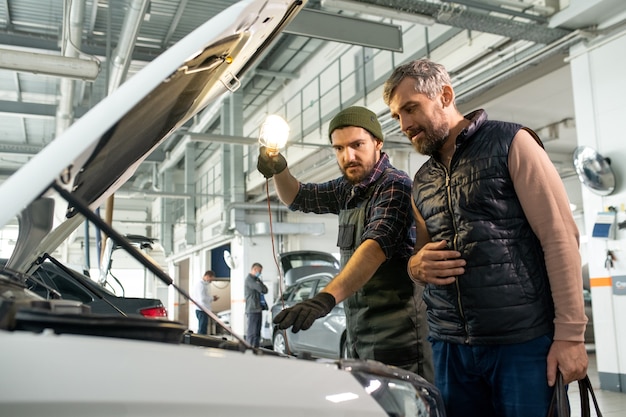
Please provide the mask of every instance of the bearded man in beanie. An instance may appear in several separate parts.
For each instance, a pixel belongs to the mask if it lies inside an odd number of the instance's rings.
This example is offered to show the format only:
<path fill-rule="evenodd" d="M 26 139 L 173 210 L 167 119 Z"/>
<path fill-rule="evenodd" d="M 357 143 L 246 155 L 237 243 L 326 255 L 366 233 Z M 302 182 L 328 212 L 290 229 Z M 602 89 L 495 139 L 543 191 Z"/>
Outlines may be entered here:
<path fill-rule="evenodd" d="M 431 348 L 426 339 L 427 327 L 421 286 L 416 285 L 408 276 L 407 263 L 414 247 L 415 229 L 411 213 L 411 195 L 412 183 L 408 174 L 393 167 L 390 163 L 388 155 L 382 152 L 383 142 L 382 128 L 375 113 L 364 107 L 353 106 L 342 110 L 329 122 L 329 138 L 343 176 L 324 183 L 301 183 L 288 171 L 286 159 L 280 154 L 271 156 L 261 147 L 257 168 L 267 178 L 273 178 L 279 198 L 293 211 L 337 214 L 339 218 L 338 244 L 341 257 L 341 272 L 317 295 L 282 311 L 273 319 L 280 329 L 292 328 L 293 332 L 308 329 L 317 318 L 327 315 L 337 303 L 343 301 L 346 314 L 348 357 L 375 360 L 415 372 L 432 382 L 433 378 Z"/>

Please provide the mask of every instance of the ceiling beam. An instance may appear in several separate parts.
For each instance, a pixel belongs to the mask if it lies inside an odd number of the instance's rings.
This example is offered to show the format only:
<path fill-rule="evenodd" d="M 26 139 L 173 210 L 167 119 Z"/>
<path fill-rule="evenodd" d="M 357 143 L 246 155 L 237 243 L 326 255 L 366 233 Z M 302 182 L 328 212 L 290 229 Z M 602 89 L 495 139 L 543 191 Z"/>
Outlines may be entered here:
<path fill-rule="evenodd" d="M 180 130 L 176 133 L 188 136 L 190 140 L 200 142 L 217 143 L 236 144 L 252 146 L 257 146 L 259 143 L 258 138 L 254 137 L 248 137 L 224 135 L 205 133 L 197 133 Z M 319 148 L 322 147 L 331 147 L 330 143 L 316 143 L 294 142 L 288 142 L 288 145 L 311 147 Z"/>
<path fill-rule="evenodd" d="M 0 100 L 0 114 L 8 114 L 21 117 L 30 118 L 55 118 L 57 106 L 52 104 L 48 104 L 8 101 Z M 82 107 L 78 107 L 74 109 L 74 117 L 79 117 L 85 114 L 89 109 Z"/>
<path fill-rule="evenodd" d="M 22 143 L 8 142 L 0 142 L 0 154 L 7 154 L 25 156 L 33 156 L 40 152 L 47 144 L 39 145 Z M 161 162 L 165 159 L 165 154 L 162 150 L 157 148 L 147 156 L 146 161 L 153 162 Z"/>
<path fill-rule="evenodd" d="M 30 34 L 0 30 L 0 45 L 11 45 L 11 46 L 60 52 L 59 39 L 57 36 L 48 36 L 44 35 L 38 36 L 34 36 Z M 81 48 L 81 52 L 86 55 L 91 55 L 101 57 L 107 57 L 106 43 L 102 42 L 98 42 L 87 40 L 83 40 L 83 44 Z M 133 51 L 132 60 L 137 61 L 150 62 L 163 52 L 163 50 L 146 47 L 141 47 L 137 46 Z"/>
<path fill-rule="evenodd" d="M 27 156 L 31 156 L 37 154 L 44 146 L 38 145 L 33 145 L 24 143 L 6 142 L 0 142 L 0 154 L 17 154 Z"/>
<path fill-rule="evenodd" d="M 0 101 L 0 114 L 6 114 L 19 117 L 42 118 L 54 118 L 56 113 L 56 105 L 11 101 Z"/>
<path fill-rule="evenodd" d="M 285 72 L 266 70 L 258 68 L 253 69 L 253 74 L 261 76 L 272 77 L 278 78 L 281 79 L 297 79 L 300 75 L 296 74 Z"/>

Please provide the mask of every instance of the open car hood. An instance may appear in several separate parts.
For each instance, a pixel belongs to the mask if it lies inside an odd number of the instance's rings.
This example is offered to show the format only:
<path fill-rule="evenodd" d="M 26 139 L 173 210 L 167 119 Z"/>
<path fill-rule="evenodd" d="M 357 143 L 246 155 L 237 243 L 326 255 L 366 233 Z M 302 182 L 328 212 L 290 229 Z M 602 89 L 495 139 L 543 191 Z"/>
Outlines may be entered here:
<path fill-rule="evenodd" d="M 64 222 L 50 234 L 53 224 L 54 201 L 49 196 L 58 194 L 52 188 L 61 187 L 92 210 L 98 207 L 131 177 L 141 162 L 172 133 L 209 104 L 225 93 L 236 90 L 244 74 L 304 5 L 307 1 L 287 0 L 245 0 L 233 5 L 195 30 L 150 63 L 88 112 L 0 186 L 4 202 L 0 209 L 0 227 L 17 216 L 20 224 L 20 233 L 14 253 L 9 262 L 13 269 L 23 270 L 28 267 L 39 254 L 53 251 L 85 218 L 77 213 L 73 204 L 68 205 Z"/>

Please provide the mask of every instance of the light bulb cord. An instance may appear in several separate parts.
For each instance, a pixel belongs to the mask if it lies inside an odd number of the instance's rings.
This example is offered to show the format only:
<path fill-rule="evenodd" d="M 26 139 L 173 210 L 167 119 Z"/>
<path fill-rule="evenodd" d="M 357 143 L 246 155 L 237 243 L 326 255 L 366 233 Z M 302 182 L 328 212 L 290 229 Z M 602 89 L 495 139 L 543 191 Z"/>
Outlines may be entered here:
<path fill-rule="evenodd" d="M 275 246 L 275 242 L 273 228 L 273 221 L 272 214 L 270 197 L 269 192 L 269 179 L 266 179 L 265 186 L 268 215 L 269 217 L 270 239 L 271 241 L 273 258 L 279 275 L 278 282 L 279 296 L 283 310 L 285 307 L 283 296 L 283 278 L 282 273 L 277 256 L 277 252 Z M 291 355 L 288 341 L 286 335 L 284 338 L 285 345 L 285 349 L 287 354 Z"/>

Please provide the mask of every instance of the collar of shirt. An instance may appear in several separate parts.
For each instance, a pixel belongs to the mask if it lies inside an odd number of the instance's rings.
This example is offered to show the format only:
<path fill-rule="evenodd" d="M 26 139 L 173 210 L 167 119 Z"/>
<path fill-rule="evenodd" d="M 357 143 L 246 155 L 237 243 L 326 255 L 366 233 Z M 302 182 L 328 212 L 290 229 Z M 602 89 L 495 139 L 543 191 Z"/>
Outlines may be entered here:
<path fill-rule="evenodd" d="M 456 145 L 457 147 L 466 139 L 474 134 L 488 119 L 487 114 L 484 110 L 480 109 L 472 112 L 464 116 L 464 118 L 470 121 L 470 124 L 464 129 L 460 132 L 456 139 Z"/>

